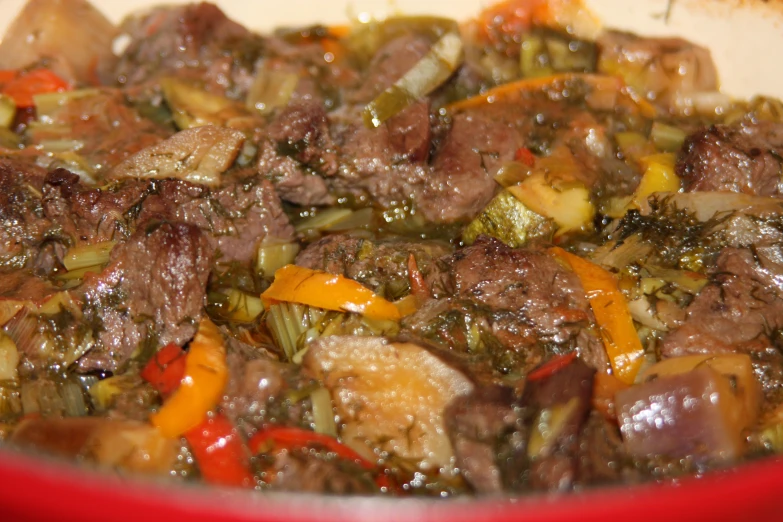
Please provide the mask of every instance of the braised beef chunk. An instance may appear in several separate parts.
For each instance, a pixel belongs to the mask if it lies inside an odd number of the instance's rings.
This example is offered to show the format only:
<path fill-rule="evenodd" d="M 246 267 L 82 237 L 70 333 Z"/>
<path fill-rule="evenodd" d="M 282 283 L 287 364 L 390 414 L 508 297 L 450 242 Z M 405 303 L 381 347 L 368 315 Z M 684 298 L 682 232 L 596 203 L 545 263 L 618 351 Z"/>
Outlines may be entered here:
<path fill-rule="evenodd" d="M 727 191 L 764 196 L 780 196 L 783 190 L 781 159 L 783 152 L 783 125 L 776 123 L 752 123 L 743 122 L 730 125 L 718 125 L 699 131 L 687 138 L 676 166 L 677 173 L 684 181 L 686 191 Z"/>
<path fill-rule="evenodd" d="M 638 471 L 631 464 L 631 458 L 625 450 L 621 436 L 616 424 L 594 410 L 586 421 L 580 435 L 578 452 L 579 458 L 577 482 L 581 484 L 590 484 L 615 483 L 621 480 L 635 482 L 640 479 Z"/>
<path fill-rule="evenodd" d="M 169 75 L 203 77 L 209 90 L 235 95 L 240 92 L 246 92 L 252 80 L 254 65 L 263 40 L 229 18 L 216 5 L 206 2 L 181 6 L 158 7 L 144 14 L 128 18 L 120 29 L 132 39 L 112 71 L 108 82 L 129 86 L 140 85 L 153 79 Z"/>
<path fill-rule="evenodd" d="M 29 168 L 25 165 L 3 159 L 0 163 L 0 267 L 5 268 L 20 268 L 26 266 L 34 257 L 37 252 L 36 248 L 50 232 L 54 232 L 51 221 L 44 216 L 40 196 L 45 174 L 40 168 Z"/>
<path fill-rule="evenodd" d="M 748 353 L 753 359 L 755 368 L 767 391 L 772 391 L 779 388 L 783 374 L 783 357 L 774 343 L 779 342 L 776 332 L 783 327 L 783 291 L 780 287 L 779 278 L 783 270 L 779 245 L 748 249 L 726 248 L 718 258 L 712 283 L 704 287 L 687 308 L 684 323 L 663 338 L 659 349 L 663 357 L 673 357 L 692 354 Z"/>
<path fill-rule="evenodd" d="M 89 274 L 80 290 L 84 302 L 86 321 L 97 325 L 96 346 L 78 362 L 82 370 L 100 369 L 114 371 L 147 343 L 155 348 L 171 343 L 183 345 L 193 336 L 202 313 L 212 255 L 207 239 L 200 229 L 192 225 L 163 223 L 141 229 L 126 243 L 118 245 L 112 252 L 111 262 L 101 274 Z"/>
<path fill-rule="evenodd" d="M 510 389 L 497 387 L 484 387 L 476 389 L 470 396 L 454 401 L 446 411 L 446 426 L 456 459 L 456 464 L 465 479 L 477 493 L 498 493 L 504 490 L 504 475 L 515 474 L 522 474 L 523 470 L 510 471 L 506 462 L 499 461 L 497 455 L 499 448 L 504 445 L 508 447 L 505 451 L 517 454 L 524 453 L 527 431 L 524 424 L 520 405 Z M 510 457 L 507 462 L 514 462 Z"/>
<path fill-rule="evenodd" d="M 480 237 L 472 246 L 464 248 L 441 260 L 442 269 L 432 274 L 429 283 L 434 295 L 441 300 L 428 304 L 405 322 L 415 332 L 426 337 L 438 339 L 448 345 L 466 334 L 461 328 L 477 329 L 489 347 L 493 345 L 502 371 L 529 370 L 543 360 L 549 351 L 559 353 L 577 349 L 593 367 L 606 368 L 606 361 L 600 341 L 587 329 L 594 320 L 582 287 L 576 275 L 562 267 L 553 257 L 538 251 L 510 248 L 495 239 Z"/>
<path fill-rule="evenodd" d="M 447 244 L 437 241 L 409 241 L 397 239 L 375 241 L 370 239 L 361 239 L 344 235 L 337 234 L 327 236 L 320 240 L 311 244 L 298 255 L 295 262 L 297 265 L 343 275 L 360 282 L 373 290 L 380 295 L 393 299 L 401 297 L 410 292 L 410 276 L 408 268 L 409 258 L 413 255 L 420 273 L 425 277 L 438 272 L 437 260 L 451 251 Z"/>
<path fill-rule="evenodd" d="M 272 465 L 267 473 L 274 476 L 271 486 L 273 490 L 334 494 L 366 494 L 375 490 L 376 486 L 368 472 L 360 468 L 354 463 L 323 459 L 308 453 L 281 452 L 275 455 Z"/>

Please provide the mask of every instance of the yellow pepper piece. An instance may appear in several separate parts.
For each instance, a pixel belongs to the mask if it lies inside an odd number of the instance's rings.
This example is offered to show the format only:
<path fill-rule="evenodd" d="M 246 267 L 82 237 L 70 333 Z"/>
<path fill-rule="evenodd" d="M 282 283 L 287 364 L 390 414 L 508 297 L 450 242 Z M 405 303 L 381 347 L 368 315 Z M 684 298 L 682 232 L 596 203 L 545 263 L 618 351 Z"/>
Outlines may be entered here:
<path fill-rule="evenodd" d="M 153 425 L 157 427 L 163 435 L 169 438 L 177 438 L 203 421 L 207 413 L 217 405 L 221 397 L 228 378 L 228 373 L 224 340 L 216 325 L 208 319 L 203 319 L 186 355 L 185 375 L 176 391 L 150 419 Z"/>
<path fill-rule="evenodd" d="M 551 247 L 549 252 L 568 264 L 579 278 L 585 290 L 598 325 L 600 327 L 603 343 L 615 376 L 626 384 L 632 384 L 634 381 L 643 361 L 644 349 L 640 342 L 624 297 L 617 285 L 617 281 L 611 273 L 591 262 L 557 247 Z"/>
<path fill-rule="evenodd" d="M 640 161 L 645 167 L 645 172 L 633 196 L 632 203 L 637 208 L 646 204 L 648 197 L 657 192 L 677 192 L 680 188 L 680 179 L 675 173 L 674 169 L 675 161 L 675 155 L 671 153 L 661 153 L 643 157 Z"/>
<path fill-rule="evenodd" d="M 399 320 L 401 316 L 399 309 L 392 303 L 381 297 L 359 283 L 343 276 L 289 264 L 276 271 L 273 283 L 261 296 L 265 304 L 276 301 L 292 302 L 330 310 L 358 313 L 373 319 Z"/>

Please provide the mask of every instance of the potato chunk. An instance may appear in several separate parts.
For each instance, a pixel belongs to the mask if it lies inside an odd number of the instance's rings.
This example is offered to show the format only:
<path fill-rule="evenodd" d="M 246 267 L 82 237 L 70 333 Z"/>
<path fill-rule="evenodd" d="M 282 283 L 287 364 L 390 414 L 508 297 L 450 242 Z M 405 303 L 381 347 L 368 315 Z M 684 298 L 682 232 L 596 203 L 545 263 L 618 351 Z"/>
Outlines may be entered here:
<path fill-rule="evenodd" d="M 391 343 L 381 338 L 345 336 L 326 337 L 312 344 L 304 360 L 305 367 L 324 383 L 329 390 L 344 425 L 341 434 L 344 441 L 355 448 L 368 443 L 378 451 L 392 453 L 402 458 L 418 461 L 421 469 L 449 468 L 453 466 L 453 450 L 444 427 L 444 409 L 455 398 L 467 395 L 473 390 L 473 384 L 466 376 L 424 348 L 411 343 Z"/>

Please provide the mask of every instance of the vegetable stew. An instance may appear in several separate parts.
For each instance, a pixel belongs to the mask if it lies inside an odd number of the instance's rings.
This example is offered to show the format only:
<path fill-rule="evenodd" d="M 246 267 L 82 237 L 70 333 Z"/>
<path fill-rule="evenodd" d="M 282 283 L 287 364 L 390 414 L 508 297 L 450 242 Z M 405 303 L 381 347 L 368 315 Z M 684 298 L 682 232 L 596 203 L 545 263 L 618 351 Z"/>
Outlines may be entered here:
<path fill-rule="evenodd" d="M 85 1 L 31 0 L 0 45 L 0 421 L 1 443 L 117 472 L 246 489 L 368 495 L 441 497 L 583 490 L 600 485 L 672 480 L 783 452 L 783 104 L 766 96 L 737 101 L 721 93 L 709 50 L 682 39 L 642 37 L 599 27 L 578 1 L 509 0 L 461 21 L 435 17 L 402 17 L 254 33 L 209 3 L 151 8 L 115 26 Z M 56 29 L 65 23 L 84 28 L 75 38 Z"/>

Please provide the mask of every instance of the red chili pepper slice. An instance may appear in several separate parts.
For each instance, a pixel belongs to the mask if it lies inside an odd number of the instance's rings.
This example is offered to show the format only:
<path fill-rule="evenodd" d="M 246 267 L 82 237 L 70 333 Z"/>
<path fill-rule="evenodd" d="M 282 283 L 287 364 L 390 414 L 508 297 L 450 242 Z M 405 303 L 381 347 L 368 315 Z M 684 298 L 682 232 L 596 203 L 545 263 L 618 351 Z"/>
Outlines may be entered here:
<path fill-rule="evenodd" d="M 159 350 L 142 370 L 139 375 L 154 387 L 157 391 L 163 395 L 169 394 L 178 388 L 185 373 L 186 361 L 185 352 L 178 346 L 172 343 Z"/>
<path fill-rule="evenodd" d="M 258 453 L 269 451 L 272 446 L 290 449 L 296 449 L 314 445 L 323 447 L 327 451 L 334 453 L 339 457 L 357 462 L 363 469 L 373 470 L 376 466 L 352 449 L 331 436 L 294 427 L 272 426 L 256 433 L 250 440 L 249 446 L 253 453 Z"/>
<path fill-rule="evenodd" d="M 423 276 L 418 267 L 414 254 L 412 252 L 409 256 L 407 266 L 412 294 L 420 304 L 422 303 L 431 297 L 430 290 Z"/>
<path fill-rule="evenodd" d="M 250 456 L 242 438 L 231 421 L 220 413 L 207 419 L 200 425 L 188 431 L 184 435 L 192 451 L 204 480 L 210 484 L 246 487 L 253 487 L 255 483 L 254 476 L 250 468 Z"/>
<path fill-rule="evenodd" d="M 576 350 L 569 353 L 558 356 L 551 359 L 531 372 L 527 376 L 527 381 L 531 381 L 540 380 L 549 377 L 570 364 L 577 356 Z"/>
<path fill-rule="evenodd" d="M 517 149 L 515 153 L 515 160 L 521 162 L 530 167 L 532 167 L 535 165 L 536 157 L 527 147 L 522 147 Z"/>

